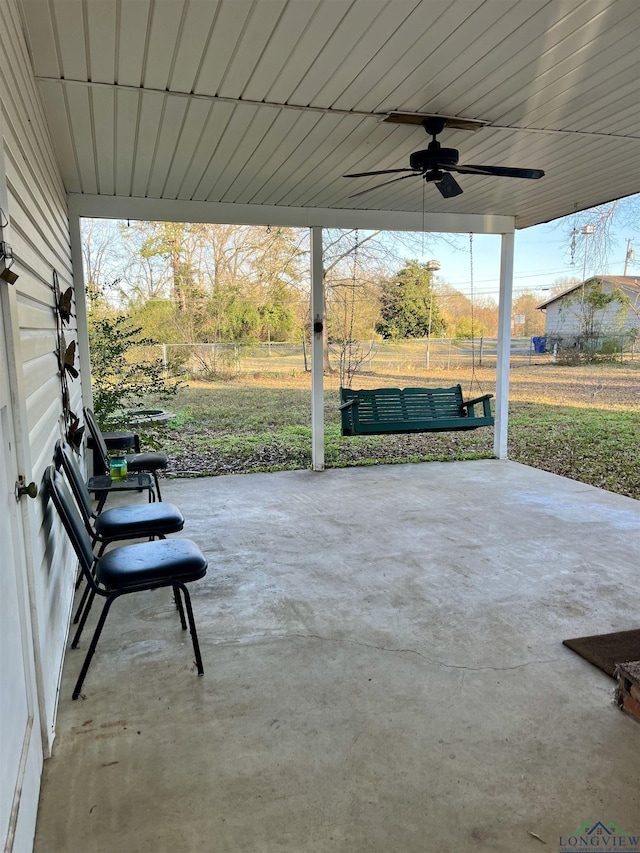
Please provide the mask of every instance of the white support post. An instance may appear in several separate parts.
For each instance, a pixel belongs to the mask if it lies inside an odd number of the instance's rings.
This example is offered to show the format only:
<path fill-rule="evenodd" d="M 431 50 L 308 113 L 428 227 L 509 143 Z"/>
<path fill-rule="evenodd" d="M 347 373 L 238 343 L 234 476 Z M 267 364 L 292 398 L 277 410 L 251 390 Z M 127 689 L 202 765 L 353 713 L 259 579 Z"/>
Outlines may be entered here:
<path fill-rule="evenodd" d="M 496 399 L 494 445 L 494 457 L 501 459 L 506 459 L 508 455 L 507 449 L 508 429 L 508 401 L 510 362 L 511 338 L 511 321 L 514 255 L 514 232 L 502 234 L 501 251 L 499 306 L 496 376 Z"/>
<path fill-rule="evenodd" d="M 311 361 L 312 383 L 312 470 L 317 471 L 323 471 L 325 466 L 324 461 L 324 400 L 323 377 L 323 346 L 324 298 L 323 275 L 322 228 L 318 226 L 314 226 L 310 229 L 311 233 Z"/>
<path fill-rule="evenodd" d="M 83 266 L 82 246 L 80 224 L 80 217 L 74 213 L 70 213 L 69 219 L 70 239 L 73 275 L 76 315 L 79 360 L 81 379 L 83 405 L 92 408 L 93 404 L 91 380 L 91 374 L 86 297 Z"/>

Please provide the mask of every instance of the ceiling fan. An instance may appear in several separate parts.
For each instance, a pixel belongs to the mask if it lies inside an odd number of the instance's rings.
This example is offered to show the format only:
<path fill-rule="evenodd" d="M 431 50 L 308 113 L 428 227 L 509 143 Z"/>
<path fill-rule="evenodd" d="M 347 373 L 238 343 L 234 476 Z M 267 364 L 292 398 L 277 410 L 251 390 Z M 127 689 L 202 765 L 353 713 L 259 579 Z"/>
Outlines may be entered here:
<path fill-rule="evenodd" d="M 539 179 L 546 174 L 541 170 L 494 166 L 462 165 L 458 163 L 459 152 L 452 148 L 443 148 L 436 138 L 448 123 L 445 117 L 431 116 L 424 119 L 421 123 L 427 133 L 433 137 L 427 148 L 410 154 L 410 167 L 349 174 L 342 176 L 346 178 L 353 178 L 402 173 L 407 173 L 349 196 L 353 198 L 387 185 L 421 174 L 427 183 L 434 183 L 444 198 L 451 198 L 464 192 L 451 173 L 469 174 L 487 176 Z"/>

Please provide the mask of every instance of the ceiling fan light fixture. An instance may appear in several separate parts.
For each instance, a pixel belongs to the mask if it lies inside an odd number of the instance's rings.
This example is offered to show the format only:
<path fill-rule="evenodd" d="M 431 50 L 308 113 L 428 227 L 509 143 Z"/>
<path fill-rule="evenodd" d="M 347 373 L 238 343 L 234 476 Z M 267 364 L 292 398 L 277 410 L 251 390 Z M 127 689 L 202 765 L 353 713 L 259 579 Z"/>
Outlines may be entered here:
<path fill-rule="evenodd" d="M 430 119 L 444 121 L 443 127 L 451 129 L 474 132 L 488 125 L 491 122 L 484 120 L 463 118 L 459 117 L 433 114 L 404 112 L 397 111 L 389 113 L 382 118 L 382 122 L 388 123 L 417 125 L 424 126 L 424 121 Z"/>
<path fill-rule="evenodd" d="M 410 167 L 415 170 L 423 171 L 433 168 L 440 168 L 453 167 L 458 163 L 459 153 L 456 149 L 448 148 L 441 148 L 439 143 L 431 143 L 427 149 L 414 152 L 410 155 Z"/>

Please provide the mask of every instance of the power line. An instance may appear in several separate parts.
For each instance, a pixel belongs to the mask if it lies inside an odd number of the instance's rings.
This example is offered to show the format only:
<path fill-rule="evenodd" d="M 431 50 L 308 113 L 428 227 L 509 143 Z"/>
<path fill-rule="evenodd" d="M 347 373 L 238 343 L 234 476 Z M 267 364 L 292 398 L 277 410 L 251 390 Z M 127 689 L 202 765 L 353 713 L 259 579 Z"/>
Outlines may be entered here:
<path fill-rule="evenodd" d="M 566 269 L 550 270 L 544 272 L 530 273 L 522 273 L 513 276 L 514 280 L 519 279 L 539 278 L 556 275 L 565 275 L 569 277 L 574 277 Z M 482 283 L 496 282 L 496 289 L 499 287 L 495 277 L 490 278 L 481 279 L 477 280 Z M 458 284 L 465 284 L 468 282 L 464 280 L 460 281 L 448 281 L 445 282 L 454 286 Z"/>

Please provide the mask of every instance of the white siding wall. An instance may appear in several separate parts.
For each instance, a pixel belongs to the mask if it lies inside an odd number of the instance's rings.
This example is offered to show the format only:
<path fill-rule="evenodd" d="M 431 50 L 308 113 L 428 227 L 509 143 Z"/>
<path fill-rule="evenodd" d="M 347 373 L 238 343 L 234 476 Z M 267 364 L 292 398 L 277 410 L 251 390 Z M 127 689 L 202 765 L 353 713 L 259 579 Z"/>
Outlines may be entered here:
<path fill-rule="evenodd" d="M 61 387 L 56 352 L 56 330 L 53 289 L 53 269 L 57 271 L 62 292 L 72 284 L 70 244 L 65 192 L 32 73 L 15 0 L 5 0 L 0 5 L 0 42 L 3 60 L 0 64 L 0 100 L 2 137 L 10 225 L 4 237 L 11 243 L 16 259 L 13 268 L 19 275 L 12 297 L 13 346 L 17 356 L 14 418 L 17 425 L 18 461 L 28 482 L 33 480 L 41 487 L 44 468 L 51 463 L 55 440 L 63 434 Z M 42 727 L 46 752 L 53 740 L 57 695 L 74 585 L 75 563 L 58 522 L 41 493 L 37 500 L 21 500 L 26 533 L 25 550 L 31 608 Z M 81 411 L 80 380 L 70 382 L 73 410 Z M 67 343 L 76 336 L 73 320 L 66 334 Z"/>
<path fill-rule="evenodd" d="M 556 300 L 545 308 L 545 334 L 549 336 L 557 335 L 567 337 L 576 336 L 580 334 L 584 324 L 581 320 L 580 289 L 577 289 L 565 298 Z M 632 332 L 636 334 L 640 323 L 637 311 L 640 306 L 640 298 L 638 293 L 634 291 L 629 291 L 631 302 L 635 306 L 636 312 L 630 307 L 621 311 L 621 303 L 617 301 L 611 302 L 604 310 L 597 312 L 594 318 L 594 332 L 603 338 Z M 607 295 L 615 290 L 611 284 L 603 283 L 602 290 Z"/>

